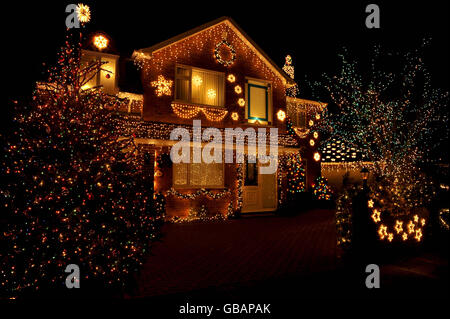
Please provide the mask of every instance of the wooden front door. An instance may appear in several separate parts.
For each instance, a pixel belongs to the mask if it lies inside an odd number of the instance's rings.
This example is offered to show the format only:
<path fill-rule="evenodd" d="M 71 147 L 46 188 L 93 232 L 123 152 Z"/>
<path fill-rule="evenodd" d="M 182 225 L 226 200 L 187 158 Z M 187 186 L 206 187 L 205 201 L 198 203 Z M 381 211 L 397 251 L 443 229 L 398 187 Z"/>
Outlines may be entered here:
<path fill-rule="evenodd" d="M 256 212 L 273 211 L 277 209 L 277 191 L 276 174 L 259 174 L 259 166 L 266 164 L 258 163 L 250 163 L 247 161 L 244 165 L 244 176 L 243 199 L 243 204 L 242 213 Z"/>

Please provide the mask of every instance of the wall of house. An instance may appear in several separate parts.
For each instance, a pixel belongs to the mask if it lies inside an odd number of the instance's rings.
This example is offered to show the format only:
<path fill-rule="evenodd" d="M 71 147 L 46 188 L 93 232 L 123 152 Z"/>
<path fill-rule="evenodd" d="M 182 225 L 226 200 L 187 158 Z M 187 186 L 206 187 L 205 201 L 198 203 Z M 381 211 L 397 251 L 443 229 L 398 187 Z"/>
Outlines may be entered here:
<path fill-rule="evenodd" d="M 222 122 L 209 122 L 202 113 L 199 117 L 204 126 L 228 127 L 241 126 L 245 123 L 245 109 L 237 104 L 238 98 L 245 98 L 245 93 L 236 94 L 234 90 L 235 85 L 240 85 L 244 91 L 246 76 L 265 80 L 272 82 L 273 104 L 273 125 L 284 131 L 285 123 L 277 120 L 275 114 L 280 109 L 285 109 L 285 88 L 281 80 L 227 25 L 223 23 L 160 50 L 153 54 L 151 59 L 142 73 L 142 78 L 144 90 L 144 105 L 143 116 L 144 120 L 185 124 L 192 124 L 192 119 L 181 119 L 174 114 L 171 108 L 171 103 L 174 98 L 174 86 L 172 86 L 172 95 L 158 97 L 155 93 L 155 88 L 149 84 L 161 75 L 170 80 L 175 81 L 175 63 L 226 73 L 225 78 L 230 74 L 235 75 L 236 79 L 235 83 L 225 82 L 225 103 L 229 112 Z M 227 33 L 227 41 L 236 49 L 236 60 L 231 66 L 227 67 L 217 62 L 214 53 L 215 47 L 223 38 L 223 33 Z M 232 121 L 231 112 L 239 112 L 239 121 Z"/>
<path fill-rule="evenodd" d="M 181 199 L 175 196 L 171 195 L 166 196 L 166 213 L 168 218 L 175 216 L 187 216 L 191 207 L 199 211 L 203 204 L 211 215 L 220 214 L 226 214 L 229 203 L 232 201 L 234 206 L 236 204 L 237 184 L 237 164 L 224 164 L 224 187 L 230 189 L 230 194 L 220 199 L 212 199 L 206 196 L 202 195 L 193 200 L 187 199 Z M 161 171 L 162 175 L 160 176 L 155 176 L 154 183 L 155 192 L 160 192 L 164 194 L 170 189 L 172 188 L 173 169 L 171 164 L 160 167 L 156 166 L 156 169 Z M 164 152 L 164 153 L 168 154 L 171 150 L 167 147 L 157 149 L 156 154 Z M 187 194 L 197 191 L 197 189 L 193 190 L 189 189 L 178 190 L 180 193 Z M 221 189 L 217 189 L 216 191 L 221 191 Z"/>

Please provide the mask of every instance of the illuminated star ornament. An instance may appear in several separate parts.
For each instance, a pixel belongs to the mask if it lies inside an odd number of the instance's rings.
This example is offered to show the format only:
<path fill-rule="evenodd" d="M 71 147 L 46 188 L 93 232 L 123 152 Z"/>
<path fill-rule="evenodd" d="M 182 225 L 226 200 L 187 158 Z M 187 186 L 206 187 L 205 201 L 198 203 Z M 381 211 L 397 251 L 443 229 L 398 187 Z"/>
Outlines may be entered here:
<path fill-rule="evenodd" d="M 77 17 L 80 23 L 81 22 L 83 24 L 90 22 L 91 14 L 89 6 L 81 3 L 80 2 L 77 6 Z"/>
<path fill-rule="evenodd" d="M 381 214 L 376 208 L 373 212 L 372 216 L 371 216 L 374 222 L 377 223 L 381 221 L 381 220 L 380 216 Z"/>
<path fill-rule="evenodd" d="M 164 95 L 171 96 L 172 92 L 171 88 L 172 88 L 173 81 L 165 79 L 163 75 L 159 75 L 157 80 L 156 81 L 152 81 L 151 84 L 152 87 L 156 87 L 155 91 L 157 96 L 160 97 Z"/>

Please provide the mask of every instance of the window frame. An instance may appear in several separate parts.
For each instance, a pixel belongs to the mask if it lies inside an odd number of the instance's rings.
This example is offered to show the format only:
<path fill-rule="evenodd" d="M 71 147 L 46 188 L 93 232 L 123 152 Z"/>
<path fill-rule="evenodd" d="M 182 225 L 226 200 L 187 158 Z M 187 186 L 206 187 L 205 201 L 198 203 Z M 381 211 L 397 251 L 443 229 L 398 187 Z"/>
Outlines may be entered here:
<path fill-rule="evenodd" d="M 225 93 L 226 85 L 225 72 L 216 71 L 182 64 L 176 63 L 175 66 L 175 78 L 174 76 L 175 82 L 175 87 L 174 102 L 193 105 L 198 106 L 214 108 L 226 108 L 226 91 Z M 197 103 L 192 102 L 192 73 L 193 69 L 198 71 L 212 74 L 221 75 L 222 79 L 223 105 L 213 105 Z M 189 80 L 189 90 L 188 94 L 189 98 L 189 101 L 182 100 L 176 98 L 178 90 L 177 81 L 179 79 Z M 183 68 L 189 70 L 189 76 L 180 76 L 176 73 L 178 68 Z"/>
<path fill-rule="evenodd" d="M 260 125 L 271 125 L 273 122 L 273 102 L 272 104 L 273 96 L 273 86 L 271 81 L 249 77 L 245 77 L 245 99 L 246 103 L 245 112 L 245 119 L 251 124 L 256 123 L 257 120 Z M 251 117 L 250 104 L 250 87 L 255 87 L 266 88 L 266 114 L 267 118 L 263 119 L 261 118 Z"/>

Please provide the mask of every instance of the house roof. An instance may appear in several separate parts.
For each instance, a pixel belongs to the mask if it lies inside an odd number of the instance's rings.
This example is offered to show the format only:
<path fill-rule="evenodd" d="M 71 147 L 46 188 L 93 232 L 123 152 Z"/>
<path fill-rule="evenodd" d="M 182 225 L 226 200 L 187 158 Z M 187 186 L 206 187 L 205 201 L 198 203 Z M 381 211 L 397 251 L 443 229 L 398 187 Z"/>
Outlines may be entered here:
<path fill-rule="evenodd" d="M 283 82 L 289 87 L 295 84 L 294 80 L 289 77 L 254 41 L 242 30 L 232 18 L 225 16 L 219 18 L 180 34 L 169 39 L 149 47 L 138 50 L 144 53 L 151 54 L 158 51 L 179 41 L 193 36 L 199 33 L 222 23 L 226 24 L 258 55 L 275 74 L 281 78 Z"/>

